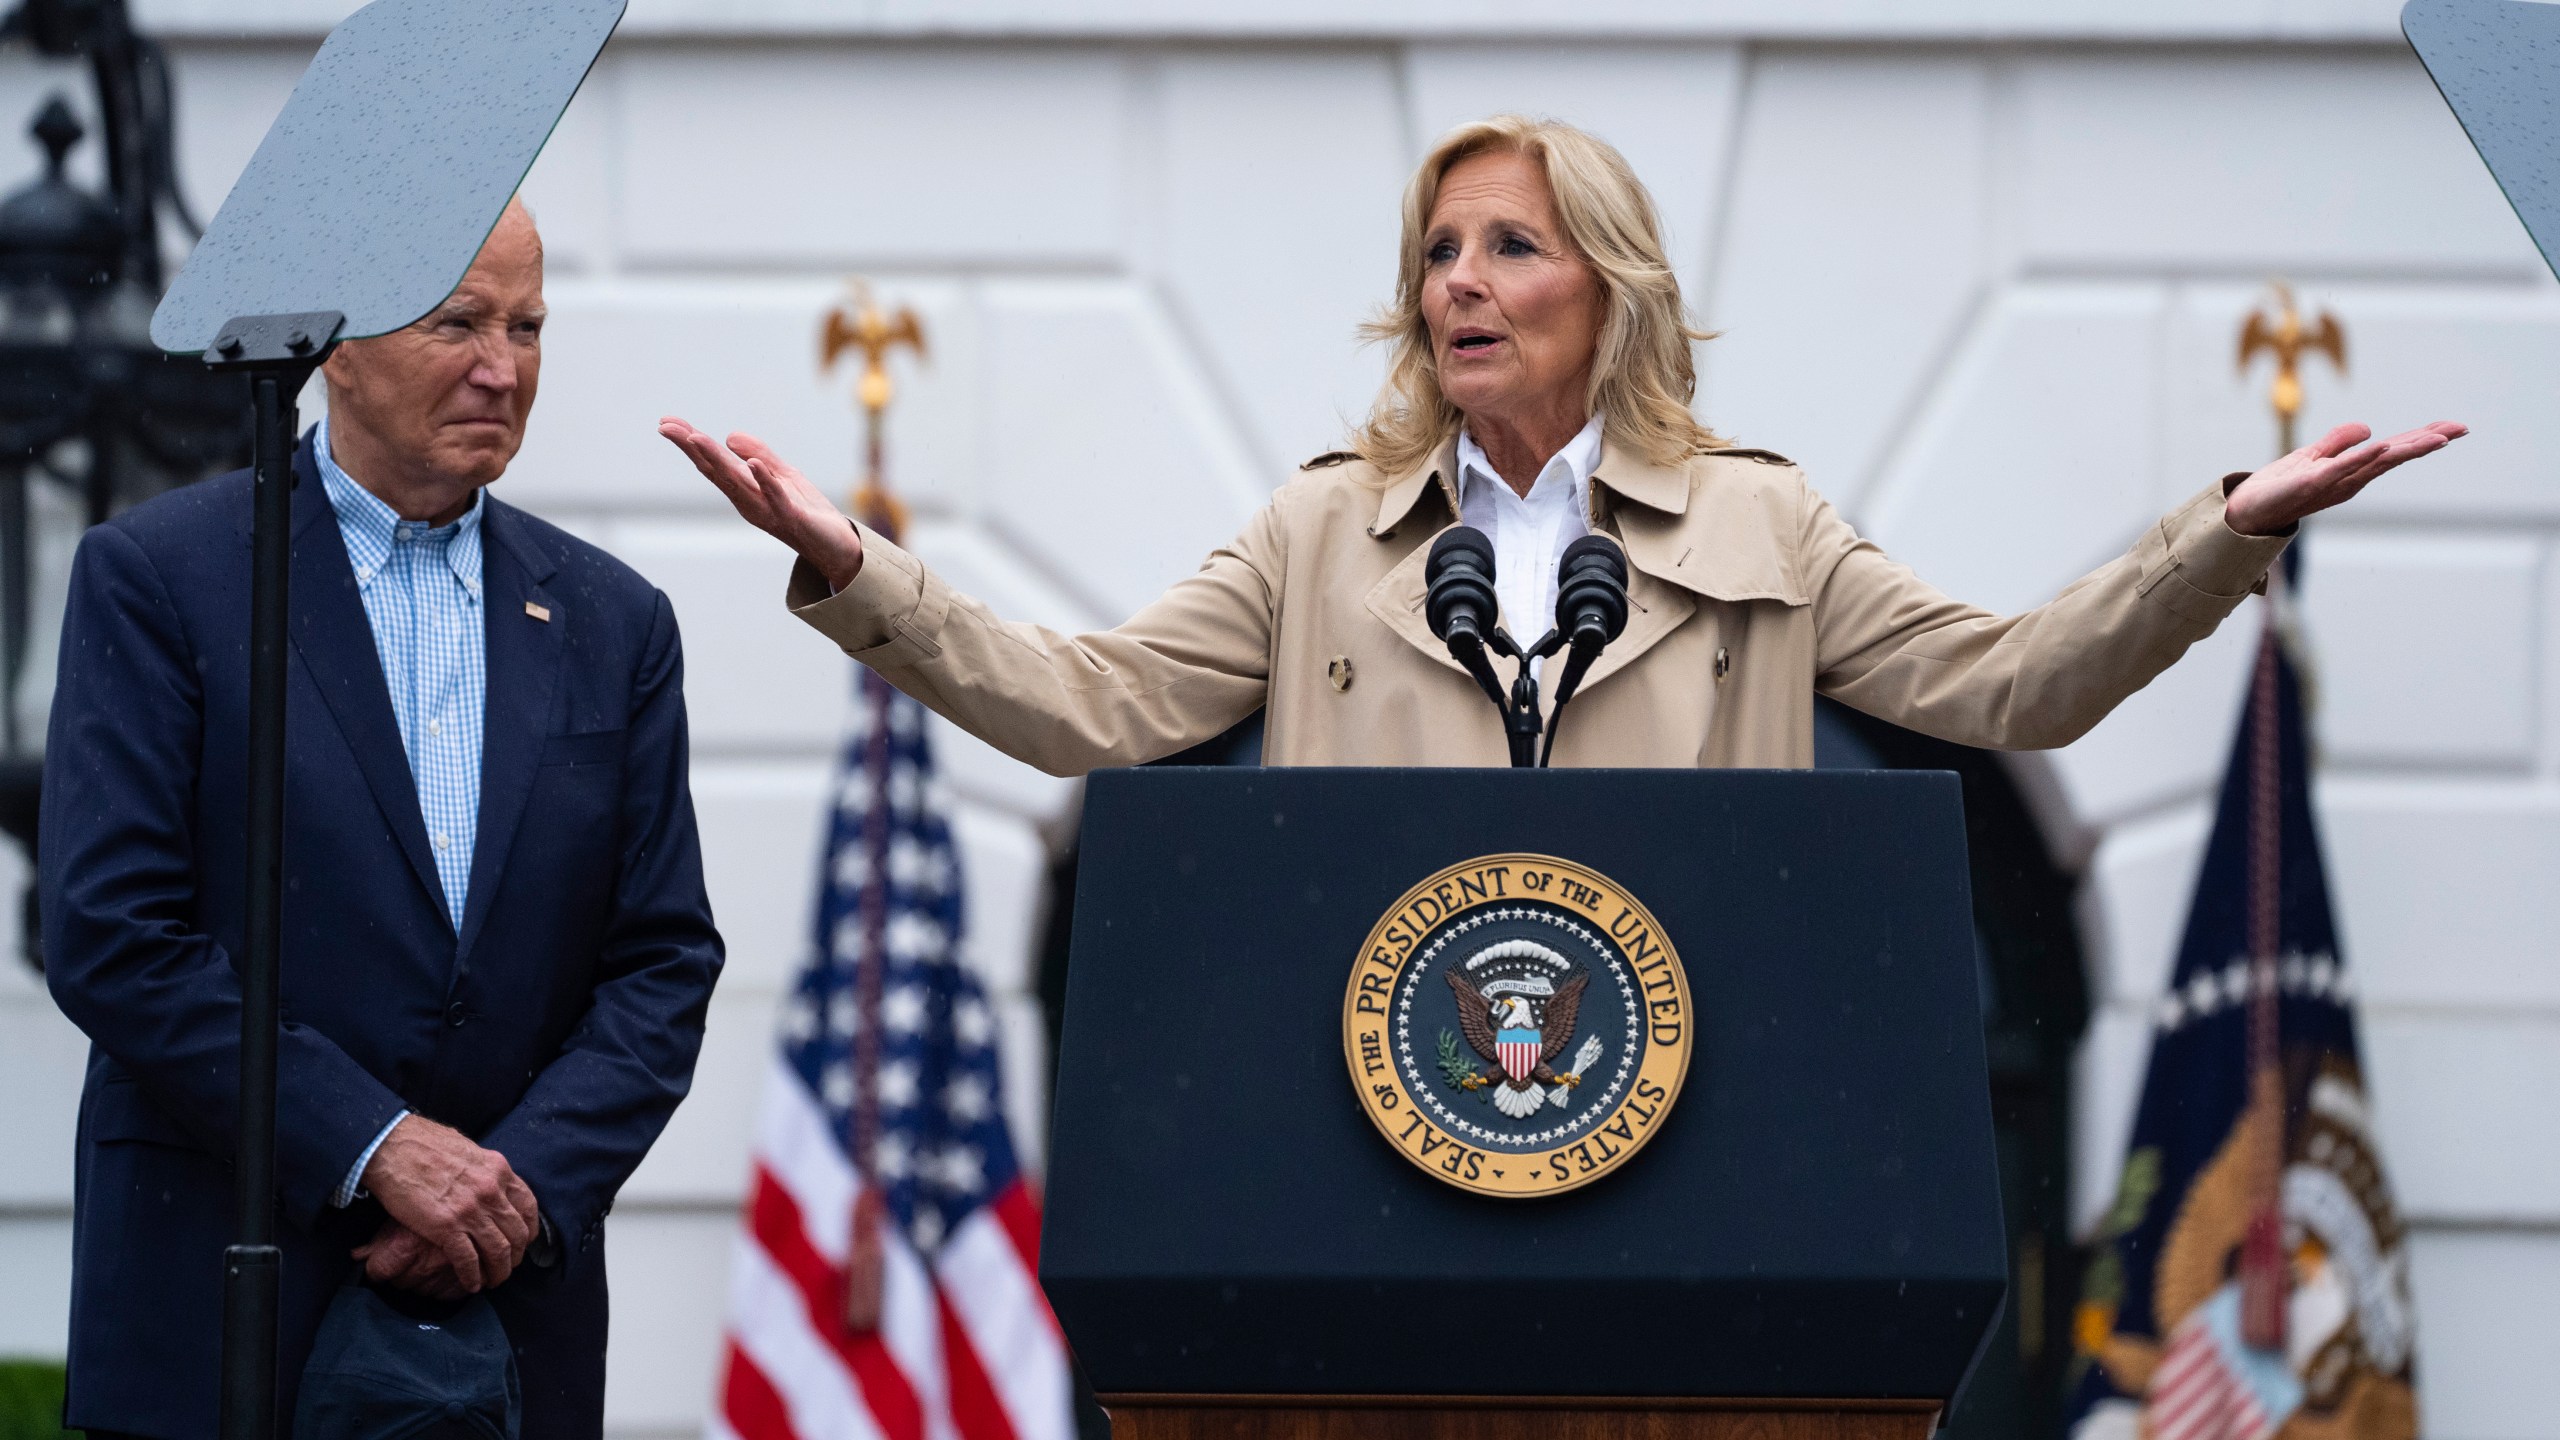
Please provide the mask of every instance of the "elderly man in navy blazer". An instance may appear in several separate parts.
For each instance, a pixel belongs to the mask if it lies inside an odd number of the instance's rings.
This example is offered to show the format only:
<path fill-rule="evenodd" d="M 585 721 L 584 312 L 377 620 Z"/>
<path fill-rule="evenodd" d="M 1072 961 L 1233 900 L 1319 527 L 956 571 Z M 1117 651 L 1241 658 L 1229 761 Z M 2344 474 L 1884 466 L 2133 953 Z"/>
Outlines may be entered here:
<path fill-rule="evenodd" d="M 300 448 L 294 494 L 277 1202 L 284 1250 L 283 1415 L 325 1305 L 359 1266 L 372 1284 L 447 1299 L 486 1292 L 517 1352 L 526 1436 L 595 1436 L 601 1427 L 607 1304 L 603 1217 L 688 1088 L 722 951 L 707 905 L 691 804 L 678 630 L 666 598 L 612 557 L 481 492 L 515 456 L 535 396 L 543 319 L 541 243 L 530 216 L 512 205 L 452 298 L 406 331 L 342 346 L 326 364 L 329 417 Z M 51 989 L 93 1044 L 79 1118 L 68 1425 L 91 1432 L 179 1440 L 216 1433 L 222 1252 L 233 1229 L 231 1184 L 244 891 L 251 485 L 245 471 L 173 492 L 90 532 L 74 564 L 43 790 L 42 907 Z"/>

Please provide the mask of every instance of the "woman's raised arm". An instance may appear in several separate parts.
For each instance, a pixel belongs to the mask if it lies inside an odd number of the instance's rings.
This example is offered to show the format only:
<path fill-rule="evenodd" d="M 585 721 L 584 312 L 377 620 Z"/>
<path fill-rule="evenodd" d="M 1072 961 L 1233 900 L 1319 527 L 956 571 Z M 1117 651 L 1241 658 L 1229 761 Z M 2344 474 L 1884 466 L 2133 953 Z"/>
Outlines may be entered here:
<path fill-rule="evenodd" d="M 862 569 L 863 551 L 859 531 L 815 484 L 754 436 L 734 432 L 724 445 L 680 417 L 666 416 L 659 423 L 658 432 L 681 450 L 747 521 L 783 542 L 820 574 L 833 590 L 843 590 Z"/>
<path fill-rule="evenodd" d="M 2350 422 L 2258 469 L 2231 489 L 2226 499 L 2225 520 L 2238 534 L 2267 536 L 2283 533 L 2302 518 L 2347 501 L 2374 479 L 2401 464 L 2440 449 L 2469 432 L 2459 422 L 2441 421 L 2368 445 L 2371 428 Z"/>

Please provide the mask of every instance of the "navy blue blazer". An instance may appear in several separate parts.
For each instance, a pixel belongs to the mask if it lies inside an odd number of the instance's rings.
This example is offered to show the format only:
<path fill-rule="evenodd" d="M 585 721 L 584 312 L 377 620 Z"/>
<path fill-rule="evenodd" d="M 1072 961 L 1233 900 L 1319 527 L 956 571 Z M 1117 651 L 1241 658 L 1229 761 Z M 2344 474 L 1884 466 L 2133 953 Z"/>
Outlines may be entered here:
<path fill-rule="evenodd" d="M 477 849 L 460 933 L 451 924 L 366 614 L 306 436 L 294 498 L 277 1192 L 284 1252 L 283 1415 L 325 1302 L 382 1213 L 327 1202 L 365 1146 L 403 1107 L 454 1126 L 507 1156 L 563 1243 L 560 1263 L 523 1269 L 495 1294 L 525 1372 L 527 1435 L 594 1433 L 602 1418 L 603 1215 L 687 1091 L 722 953 L 704 889 L 689 787 L 679 637 L 668 600 L 618 560 L 490 496 L 483 522 L 487 703 Z M 177 1439 L 215 1432 L 221 1257 L 233 1229 L 231 1188 L 244 884 L 251 486 L 244 471 L 163 495 L 88 533 L 74 562 L 46 760 L 39 881 L 49 984 L 61 1008 L 93 1041 L 79 1125 L 68 1424 Z"/>

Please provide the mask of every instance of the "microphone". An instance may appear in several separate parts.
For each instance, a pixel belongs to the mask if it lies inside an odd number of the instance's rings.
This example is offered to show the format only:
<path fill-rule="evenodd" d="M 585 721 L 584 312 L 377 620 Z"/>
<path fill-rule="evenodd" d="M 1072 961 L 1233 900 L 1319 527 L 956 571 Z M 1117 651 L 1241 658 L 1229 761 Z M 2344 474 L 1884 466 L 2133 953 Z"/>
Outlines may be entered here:
<path fill-rule="evenodd" d="M 1626 560 L 1617 542 L 1594 533 L 1571 541 L 1559 562 L 1556 623 L 1575 650 L 1596 653 L 1623 632 L 1628 616 Z"/>
<path fill-rule="evenodd" d="M 1559 562 L 1555 630 L 1571 647 L 1546 725 L 1545 743 L 1539 761 L 1542 769 L 1550 760 L 1563 711 L 1586 673 L 1608 643 L 1622 635 L 1628 618 L 1627 567 L 1623 548 L 1604 535 L 1589 534 L 1570 542 Z"/>
<path fill-rule="evenodd" d="M 1484 652 L 1489 640 L 1500 633 L 1497 621 L 1499 606 L 1494 583 L 1495 564 L 1492 544 L 1482 531 L 1463 525 L 1446 530 L 1434 543 L 1426 564 L 1426 617 L 1429 627 L 1498 707 L 1505 705 L 1501 687 Z"/>

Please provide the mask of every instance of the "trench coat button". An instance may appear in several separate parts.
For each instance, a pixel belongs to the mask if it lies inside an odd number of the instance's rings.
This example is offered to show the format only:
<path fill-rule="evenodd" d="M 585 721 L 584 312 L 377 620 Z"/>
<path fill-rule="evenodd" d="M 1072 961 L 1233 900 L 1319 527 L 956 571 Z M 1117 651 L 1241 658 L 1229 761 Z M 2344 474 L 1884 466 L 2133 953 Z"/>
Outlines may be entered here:
<path fill-rule="evenodd" d="M 1346 692 L 1352 686 L 1355 677 L 1353 661 L 1347 656 L 1337 656 L 1328 665 L 1328 675 L 1333 687 L 1339 692 Z"/>
<path fill-rule="evenodd" d="M 1720 646 L 1715 655 L 1713 666 L 1714 678 L 1721 683 L 1731 672 L 1731 662 L 1728 650 Z"/>
<path fill-rule="evenodd" d="M 446 1022 L 451 1026 L 459 1029 L 466 1021 L 466 1009 L 460 1001 L 449 1004 L 445 1013 Z"/>

